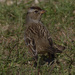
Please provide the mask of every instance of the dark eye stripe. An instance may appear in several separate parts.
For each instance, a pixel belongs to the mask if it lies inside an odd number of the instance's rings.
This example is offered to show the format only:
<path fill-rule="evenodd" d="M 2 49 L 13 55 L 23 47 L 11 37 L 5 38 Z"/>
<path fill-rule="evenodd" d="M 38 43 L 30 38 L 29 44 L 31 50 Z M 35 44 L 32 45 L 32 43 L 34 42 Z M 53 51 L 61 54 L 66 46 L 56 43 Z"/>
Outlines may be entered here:
<path fill-rule="evenodd" d="M 39 11 L 34 11 L 37 13 Z"/>

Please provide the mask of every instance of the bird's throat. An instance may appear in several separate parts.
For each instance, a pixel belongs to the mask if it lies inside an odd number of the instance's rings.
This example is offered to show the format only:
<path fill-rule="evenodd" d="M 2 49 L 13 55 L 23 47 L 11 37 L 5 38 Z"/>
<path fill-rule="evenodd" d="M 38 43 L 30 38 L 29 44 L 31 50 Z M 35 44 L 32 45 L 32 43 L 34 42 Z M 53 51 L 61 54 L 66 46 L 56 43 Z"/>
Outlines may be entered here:
<path fill-rule="evenodd" d="M 28 18 L 27 21 L 33 23 L 31 22 L 37 23 L 41 21 L 39 20 L 35 19 L 37 20 L 30 18 Z"/>

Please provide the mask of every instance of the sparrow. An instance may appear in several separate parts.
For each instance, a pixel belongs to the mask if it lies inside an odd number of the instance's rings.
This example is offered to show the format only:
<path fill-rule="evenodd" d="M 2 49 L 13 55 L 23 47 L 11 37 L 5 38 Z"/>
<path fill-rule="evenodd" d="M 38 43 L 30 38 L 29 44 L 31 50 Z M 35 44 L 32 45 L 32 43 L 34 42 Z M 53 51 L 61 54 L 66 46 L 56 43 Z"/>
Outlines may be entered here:
<path fill-rule="evenodd" d="M 29 48 L 29 51 L 33 57 L 34 55 L 35 59 L 38 55 L 39 54 L 43 54 L 48 53 L 50 56 L 50 54 L 55 55 L 57 53 L 62 53 L 62 52 L 65 48 L 65 47 L 58 45 L 56 47 L 56 45 L 53 41 L 51 37 L 50 32 L 48 30 L 41 21 L 41 18 L 42 16 L 46 11 L 42 9 L 41 8 L 36 6 L 31 6 L 33 7 L 29 7 L 29 8 L 26 15 L 26 19 L 25 30 L 24 37 L 26 46 Z"/>

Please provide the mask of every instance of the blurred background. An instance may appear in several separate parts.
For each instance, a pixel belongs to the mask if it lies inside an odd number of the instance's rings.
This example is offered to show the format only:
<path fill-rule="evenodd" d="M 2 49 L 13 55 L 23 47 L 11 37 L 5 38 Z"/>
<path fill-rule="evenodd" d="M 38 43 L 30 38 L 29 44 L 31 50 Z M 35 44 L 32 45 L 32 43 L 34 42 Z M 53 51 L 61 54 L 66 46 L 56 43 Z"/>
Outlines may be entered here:
<path fill-rule="evenodd" d="M 24 34 L 25 26 L 24 28 L 25 22 L 25 21 L 27 10 L 30 6 L 38 6 L 43 9 L 47 11 L 42 17 L 42 21 L 44 24 L 48 29 L 52 37 L 54 42 L 58 44 L 66 47 L 66 49 L 63 53 L 56 57 L 56 58 L 58 62 L 59 63 L 55 63 L 55 67 L 51 73 L 51 75 L 75 75 L 75 0 L 0 0 L 0 75 L 37 75 L 37 68 L 34 68 L 34 64 L 33 63 L 30 55 L 27 48 L 26 48 L 24 40 Z M 42 65 L 40 69 L 41 69 L 40 75 L 50 75 L 49 72 L 51 68 L 46 62 L 44 65 Z"/>

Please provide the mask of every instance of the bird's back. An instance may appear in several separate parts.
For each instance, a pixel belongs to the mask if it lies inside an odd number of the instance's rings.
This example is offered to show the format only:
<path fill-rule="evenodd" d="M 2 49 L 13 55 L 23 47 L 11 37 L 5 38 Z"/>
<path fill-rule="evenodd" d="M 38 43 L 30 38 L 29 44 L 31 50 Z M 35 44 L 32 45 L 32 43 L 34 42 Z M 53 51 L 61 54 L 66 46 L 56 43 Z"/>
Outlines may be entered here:
<path fill-rule="evenodd" d="M 26 36 L 27 37 L 31 39 L 34 39 L 36 46 L 37 51 L 38 53 L 42 53 L 47 52 L 49 47 L 50 47 L 49 40 L 48 42 L 49 33 L 47 29 L 45 27 L 41 22 L 37 23 L 31 23 L 26 26 L 26 32 L 25 30 L 26 34 L 25 32 Z"/>

